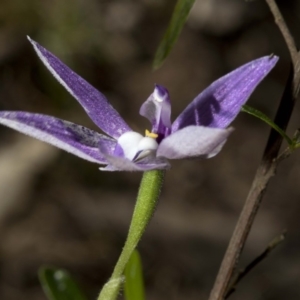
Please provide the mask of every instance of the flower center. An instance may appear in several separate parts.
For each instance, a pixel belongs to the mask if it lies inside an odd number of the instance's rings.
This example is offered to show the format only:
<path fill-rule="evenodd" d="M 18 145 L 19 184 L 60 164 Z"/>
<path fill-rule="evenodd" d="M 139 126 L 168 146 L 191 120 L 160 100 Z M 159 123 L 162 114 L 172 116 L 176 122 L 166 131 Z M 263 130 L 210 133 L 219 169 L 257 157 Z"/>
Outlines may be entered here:
<path fill-rule="evenodd" d="M 157 149 L 158 145 L 155 139 L 158 135 L 154 133 L 150 133 L 147 129 L 145 138 L 140 134 L 136 132 L 130 131 L 132 132 L 127 132 L 122 135 L 118 138 L 117 145 L 114 154 L 118 156 L 122 156 L 127 158 L 131 160 L 137 160 L 149 155 Z"/>

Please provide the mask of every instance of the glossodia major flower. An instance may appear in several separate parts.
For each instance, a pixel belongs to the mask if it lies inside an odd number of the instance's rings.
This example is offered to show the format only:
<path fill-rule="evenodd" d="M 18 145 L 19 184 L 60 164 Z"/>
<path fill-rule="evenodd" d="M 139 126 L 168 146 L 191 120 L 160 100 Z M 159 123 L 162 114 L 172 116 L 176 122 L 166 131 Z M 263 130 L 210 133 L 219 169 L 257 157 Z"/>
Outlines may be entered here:
<path fill-rule="evenodd" d="M 100 170 L 113 171 L 119 170 L 136 171 L 143 171 L 155 169 L 165 169 L 169 167 L 169 159 L 193 158 L 199 157 L 208 158 L 215 156 L 221 149 L 232 131 L 232 128 L 228 128 L 239 112 L 242 106 L 248 99 L 256 87 L 276 64 L 278 57 L 274 56 L 267 56 L 252 61 L 240 67 L 214 82 L 194 99 L 172 123 L 171 118 L 171 104 L 168 90 L 159 85 L 155 85 L 154 91 L 140 108 L 140 114 L 151 121 L 152 131 L 146 131 L 145 136 L 132 130 L 118 113 L 109 103 L 105 96 L 74 72 L 51 53 L 34 41 L 28 38 L 41 60 L 53 75 L 82 106 L 88 115 L 93 121 L 106 135 L 94 131 L 82 126 L 50 116 L 20 111 L 0 111 L 0 123 L 28 135 L 53 145 L 89 161 L 104 165 Z"/>

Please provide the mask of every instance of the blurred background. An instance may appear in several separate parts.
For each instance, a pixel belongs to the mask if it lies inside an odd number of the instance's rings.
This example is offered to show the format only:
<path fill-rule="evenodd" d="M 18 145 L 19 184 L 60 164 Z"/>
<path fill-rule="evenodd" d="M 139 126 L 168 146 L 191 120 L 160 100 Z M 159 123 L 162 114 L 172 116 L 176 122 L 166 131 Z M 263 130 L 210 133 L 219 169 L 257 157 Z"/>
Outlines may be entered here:
<path fill-rule="evenodd" d="M 41 63 L 25 37 L 30 36 L 59 57 L 74 70 L 104 93 L 133 129 L 142 133 L 151 126 L 137 112 L 152 91 L 155 82 L 166 86 L 171 94 L 173 120 L 192 99 L 212 81 L 250 60 L 272 53 L 280 56 L 280 62 L 253 95 L 248 103 L 273 117 L 283 90 L 289 67 L 289 56 L 282 38 L 264 1 L 218 0 L 198 0 L 174 49 L 162 68 L 154 72 L 151 66 L 155 52 L 170 19 L 175 1 L 86 0 L 14 0 L 1 2 L 0 21 L 0 110 L 21 110 L 52 115 L 97 129 L 78 104 L 56 81 Z M 125 240 L 142 173 L 100 172 L 97 166 L 1 126 L 0 133 L 0 300 L 39 300 L 46 299 L 38 281 L 37 272 L 42 264 L 68 269 L 89 299 L 95 299 L 101 287 L 109 277 Z M 210 160 L 176 161 L 167 173 L 164 188 L 156 213 L 139 246 L 144 266 L 147 299 L 207 299 L 222 258 L 263 152 L 269 128 L 260 121 L 242 112 L 233 124 L 236 129 L 219 155 Z M 297 152 L 281 164 L 276 176 L 271 183 L 242 256 L 241 266 L 245 266 L 265 249 L 270 241 L 286 229 L 288 238 L 241 283 L 230 299 L 300 299 L 300 158 Z M 300 1 L 277 1 L 295 37 L 299 43 Z M 289 130 L 290 136 L 299 126 L 300 110 L 297 104 Z"/>

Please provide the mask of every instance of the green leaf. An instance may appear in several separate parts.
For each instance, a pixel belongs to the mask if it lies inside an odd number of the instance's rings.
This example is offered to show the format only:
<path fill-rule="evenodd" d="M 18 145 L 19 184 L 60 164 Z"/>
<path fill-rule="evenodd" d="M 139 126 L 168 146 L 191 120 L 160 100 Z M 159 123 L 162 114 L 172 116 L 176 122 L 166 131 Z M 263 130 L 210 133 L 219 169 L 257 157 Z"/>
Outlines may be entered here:
<path fill-rule="evenodd" d="M 293 146 L 294 144 L 294 143 L 290 137 L 278 126 L 268 117 L 260 111 L 254 108 L 247 105 L 244 105 L 241 110 L 243 112 L 245 112 L 251 115 L 256 117 L 266 123 L 279 133 L 287 142 L 290 145 L 288 146 Z"/>
<path fill-rule="evenodd" d="M 42 267 L 39 271 L 39 278 L 42 285 L 44 291 L 46 295 L 49 300 L 86 300 L 86 298 L 79 289 L 77 285 L 70 276 L 69 273 L 64 270 L 46 267 Z"/>
<path fill-rule="evenodd" d="M 142 269 L 141 259 L 139 254 L 137 250 L 135 250 L 132 254 L 125 268 L 125 273 L 124 271 L 125 278 L 124 289 L 125 299 L 128 300 L 144 300 L 145 298 L 144 287 Z"/>
<path fill-rule="evenodd" d="M 178 38 L 179 35 L 185 23 L 191 9 L 195 1 L 196 0 L 178 0 L 173 13 L 170 23 L 156 52 L 153 65 L 153 69 L 158 69 L 162 64 L 170 52 Z"/>

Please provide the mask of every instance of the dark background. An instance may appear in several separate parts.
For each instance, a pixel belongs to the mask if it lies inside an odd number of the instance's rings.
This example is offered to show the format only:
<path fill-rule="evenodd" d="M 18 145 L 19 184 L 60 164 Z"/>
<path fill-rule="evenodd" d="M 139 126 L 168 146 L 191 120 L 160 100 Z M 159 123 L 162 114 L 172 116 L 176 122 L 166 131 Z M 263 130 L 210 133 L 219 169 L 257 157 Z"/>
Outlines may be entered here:
<path fill-rule="evenodd" d="M 26 38 L 27 34 L 54 53 L 78 73 L 103 92 L 132 128 L 142 133 L 151 125 L 137 113 L 139 108 L 152 91 L 155 82 L 166 86 L 171 94 L 173 120 L 192 99 L 212 81 L 250 60 L 272 53 L 280 56 L 280 62 L 253 95 L 248 103 L 273 117 L 283 90 L 289 67 L 289 56 L 282 38 L 264 1 L 220 0 L 198 0 L 176 46 L 162 68 L 153 73 L 151 67 L 154 54 L 172 13 L 174 1 L 84 0 L 14 0 L 1 2 L 0 17 L 0 109 L 38 112 L 56 116 L 96 129 L 79 105 L 56 81 L 40 62 Z M 100 172 L 95 165 L 1 126 L 0 134 L 0 300 L 40 300 L 45 299 L 37 278 L 37 269 L 44 264 L 65 268 L 70 271 L 89 299 L 95 299 L 101 287 L 109 277 L 124 243 L 142 173 Z M 164 188 L 156 213 L 139 246 L 144 266 L 147 299 L 207 299 L 217 271 L 260 160 L 269 131 L 268 125 L 242 112 L 233 125 L 236 129 L 219 155 L 211 160 L 175 161 L 167 173 Z M 300 158 L 297 152 L 281 164 L 276 176 L 271 183 L 246 246 L 241 262 L 243 267 L 261 253 L 272 239 L 286 229 L 288 238 L 238 286 L 238 290 L 230 299 L 300 299 Z M 278 1 L 295 37 L 299 42 L 300 1 Z M 300 110 L 297 104 L 288 132 L 291 136 L 299 126 Z"/>

